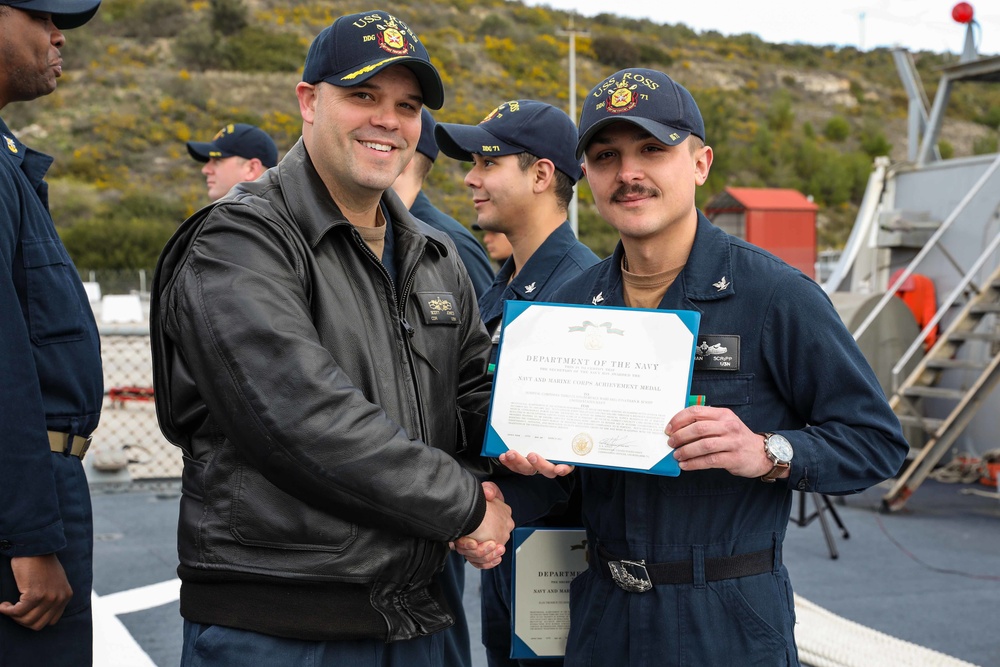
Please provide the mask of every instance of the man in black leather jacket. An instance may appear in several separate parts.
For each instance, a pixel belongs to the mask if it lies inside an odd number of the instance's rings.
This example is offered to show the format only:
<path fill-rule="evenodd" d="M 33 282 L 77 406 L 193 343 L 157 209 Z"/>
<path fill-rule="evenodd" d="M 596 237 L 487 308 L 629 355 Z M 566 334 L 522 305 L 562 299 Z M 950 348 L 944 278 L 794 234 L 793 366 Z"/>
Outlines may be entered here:
<path fill-rule="evenodd" d="M 157 410 L 163 432 L 184 450 L 183 494 L 178 528 L 184 645 L 182 664 L 441 665 L 441 631 L 454 619 L 434 581 L 452 541 L 467 535 L 483 545 L 469 560 L 481 568 L 496 565 L 513 524 L 495 485 L 474 475 L 488 407 L 486 368 L 491 343 L 479 320 L 474 291 L 449 238 L 412 218 L 389 187 L 413 154 L 419 136 L 421 104 L 438 109 L 443 102 L 442 84 L 421 43 L 402 21 L 380 10 L 340 18 L 313 41 L 297 91 L 304 135 L 277 166 L 186 221 L 162 253 L 154 282 L 151 321 Z"/>

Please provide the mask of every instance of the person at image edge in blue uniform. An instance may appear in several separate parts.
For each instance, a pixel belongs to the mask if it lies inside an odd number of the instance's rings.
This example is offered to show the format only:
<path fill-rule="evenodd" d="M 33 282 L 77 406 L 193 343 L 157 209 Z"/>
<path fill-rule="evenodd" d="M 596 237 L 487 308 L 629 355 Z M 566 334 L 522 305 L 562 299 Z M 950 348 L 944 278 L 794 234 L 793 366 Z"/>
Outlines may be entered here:
<path fill-rule="evenodd" d="M 479 298 L 480 315 L 493 338 L 492 360 L 495 364 L 504 304 L 507 300 L 547 301 L 563 283 L 599 261 L 596 255 L 576 238 L 566 217 L 574 186 L 583 173 L 575 153 L 576 129 L 568 114 L 550 105 L 528 99 L 502 103 L 476 126 L 440 123 L 435 132 L 441 151 L 452 158 L 474 163 L 465 179 L 477 211 L 477 227 L 507 235 L 514 253 L 506 260 L 489 290 Z M 495 479 L 517 526 L 543 525 L 580 526 L 578 496 L 568 497 L 572 481 L 515 476 Z M 511 551 L 509 544 L 499 567 L 482 572 L 482 637 L 490 667 L 510 665 L 559 664 L 552 660 L 511 660 Z"/>
<path fill-rule="evenodd" d="M 665 430 L 681 470 L 677 478 L 584 467 L 574 473 L 581 488 L 590 567 L 571 583 L 571 622 L 565 664 L 574 666 L 797 665 L 792 587 L 781 554 L 794 489 L 838 495 L 858 492 L 897 473 L 908 448 L 875 376 L 824 292 L 815 282 L 772 255 L 714 227 L 694 206 L 694 190 L 707 179 L 713 156 L 698 107 L 689 92 L 659 71 L 627 68 L 598 83 L 583 104 L 577 147 L 600 214 L 621 236 L 613 255 L 566 284 L 553 298 L 561 302 L 696 311 L 701 313 L 691 393 L 706 396 L 707 405 L 689 407 L 670 417 Z M 505 465 L 523 474 L 566 475 L 574 467 L 508 451 L 501 458 Z M 624 561 L 645 561 L 644 570 Z"/>
<path fill-rule="evenodd" d="M 44 176 L 53 159 L 23 145 L 0 118 L 0 346 L 0 559 L 0 667 L 33 665 L 77 667 L 92 665 L 91 583 L 93 531 L 89 490 L 82 462 L 91 435 L 98 423 L 104 395 L 99 336 L 83 285 L 58 236 L 48 209 L 48 191 Z M 82 26 L 97 12 L 99 0 L 27 1 L 0 0 L 0 110 L 13 102 L 29 102 L 54 91 L 62 71 L 60 50 L 66 41 L 62 31 Z"/>

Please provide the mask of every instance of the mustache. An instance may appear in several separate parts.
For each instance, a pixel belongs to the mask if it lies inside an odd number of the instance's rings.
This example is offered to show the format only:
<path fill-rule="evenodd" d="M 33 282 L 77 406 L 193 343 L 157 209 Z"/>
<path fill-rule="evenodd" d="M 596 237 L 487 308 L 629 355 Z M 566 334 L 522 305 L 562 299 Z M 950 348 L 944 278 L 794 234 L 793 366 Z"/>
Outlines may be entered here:
<path fill-rule="evenodd" d="M 637 183 L 631 184 L 624 184 L 615 190 L 611 197 L 612 202 L 636 195 L 646 197 L 656 197 L 661 194 L 659 189 L 645 186 Z"/>

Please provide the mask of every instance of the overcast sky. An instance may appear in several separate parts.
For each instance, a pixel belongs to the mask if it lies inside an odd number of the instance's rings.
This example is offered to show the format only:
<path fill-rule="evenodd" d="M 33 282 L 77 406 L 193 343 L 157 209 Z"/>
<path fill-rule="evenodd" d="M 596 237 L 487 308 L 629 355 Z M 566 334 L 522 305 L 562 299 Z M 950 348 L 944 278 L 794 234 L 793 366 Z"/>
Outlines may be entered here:
<path fill-rule="evenodd" d="M 955 0 L 783 0 L 627 0 L 613 3 L 605 0 L 525 0 L 531 5 L 547 5 L 556 9 L 573 10 L 586 17 L 605 12 L 671 24 L 682 23 L 699 32 L 714 30 L 726 35 L 754 33 L 767 42 L 851 46 L 867 49 L 899 45 L 914 50 L 960 53 L 964 44 L 966 27 L 953 21 L 951 13 Z M 981 55 L 1000 55 L 1000 0 L 970 1 L 981 30 L 974 30 Z"/>

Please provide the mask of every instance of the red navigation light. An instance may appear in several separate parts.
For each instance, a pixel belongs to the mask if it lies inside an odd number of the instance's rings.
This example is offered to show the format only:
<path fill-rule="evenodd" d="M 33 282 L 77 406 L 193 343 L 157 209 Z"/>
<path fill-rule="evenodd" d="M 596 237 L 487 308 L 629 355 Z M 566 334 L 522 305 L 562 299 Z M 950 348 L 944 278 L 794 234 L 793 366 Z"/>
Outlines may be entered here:
<path fill-rule="evenodd" d="M 968 2 L 960 2 L 955 5 L 952 10 L 952 16 L 955 21 L 964 24 L 972 23 L 974 12 L 973 8 Z"/>

